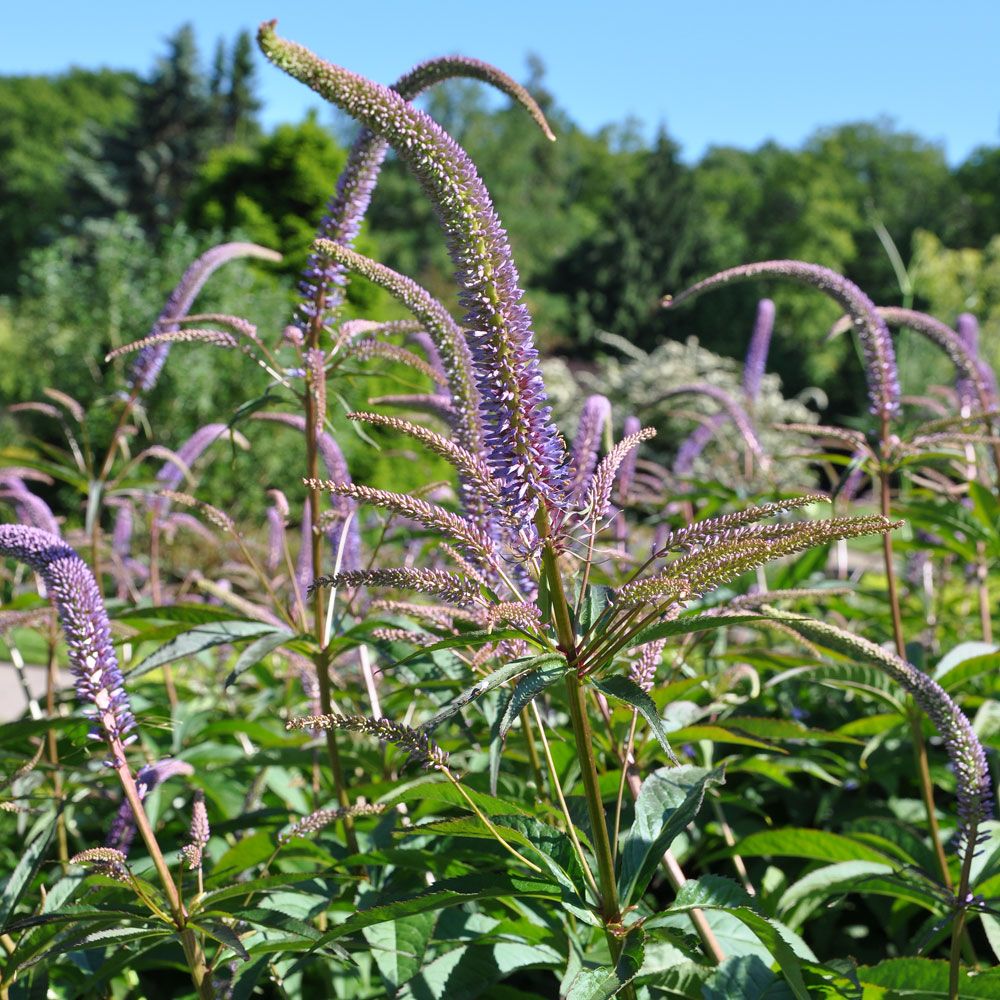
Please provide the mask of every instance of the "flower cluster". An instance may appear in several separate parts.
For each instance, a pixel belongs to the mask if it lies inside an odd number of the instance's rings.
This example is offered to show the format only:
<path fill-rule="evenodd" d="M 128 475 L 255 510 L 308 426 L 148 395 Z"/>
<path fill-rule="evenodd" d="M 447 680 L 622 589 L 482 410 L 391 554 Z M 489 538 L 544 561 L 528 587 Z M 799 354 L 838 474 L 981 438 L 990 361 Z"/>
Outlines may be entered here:
<path fill-rule="evenodd" d="M 111 764 L 121 766 L 123 747 L 134 740 L 135 721 L 111 640 L 110 623 L 96 582 L 91 572 L 75 550 L 50 533 L 29 526 L 5 524 L 0 526 L 0 553 L 25 563 L 41 576 L 56 610 L 66 640 L 70 662 L 76 681 L 76 693 L 86 712 L 93 720 L 91 736 L 106 742 L 112 751 Z"/>

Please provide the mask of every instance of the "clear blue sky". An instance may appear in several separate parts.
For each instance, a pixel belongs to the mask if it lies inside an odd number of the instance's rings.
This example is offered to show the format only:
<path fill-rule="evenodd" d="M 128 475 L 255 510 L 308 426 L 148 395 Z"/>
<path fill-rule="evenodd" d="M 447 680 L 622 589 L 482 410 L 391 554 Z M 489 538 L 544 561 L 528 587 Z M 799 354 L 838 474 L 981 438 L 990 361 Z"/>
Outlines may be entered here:
<path fill-rule="evenodd" d="M 537 52 L 547 66 L 546 85 L 575 121 L 590 130 L 634 115 L 644 123 L 648 134 L 662 122 L 692 160 L 714 143 L 752 148 L 769 139 L 796 146 L 817 127 L 890 116 L 900 127 L 942 144 L 951 163 L 960 162 L 976 145 L 1000 143 L 1000 0 L 903 0 L 840 0 L 836 4 L 807 0 L 759 0 L 755 2 L 652 0 L 507 0 L 503 3 L 450 0 L 323 0 L 170 0 L 166 2 L 38 0 L 6 5 L 0 45 L 0 73 L 46 73 L 77 65 L 148 70 L 163 47 L 163 39 L 185 20 L 193 23 L 207 60 L 216 40 L 277 16 L 281 33 L 356 71 L 386 83 L 424 57 L 456 52 L 485 59 L 523 80 L 526 52 Z M 261 61 L 259 79 L 266 123 L 298 119 L 315 101 L 311 94 Z"/>

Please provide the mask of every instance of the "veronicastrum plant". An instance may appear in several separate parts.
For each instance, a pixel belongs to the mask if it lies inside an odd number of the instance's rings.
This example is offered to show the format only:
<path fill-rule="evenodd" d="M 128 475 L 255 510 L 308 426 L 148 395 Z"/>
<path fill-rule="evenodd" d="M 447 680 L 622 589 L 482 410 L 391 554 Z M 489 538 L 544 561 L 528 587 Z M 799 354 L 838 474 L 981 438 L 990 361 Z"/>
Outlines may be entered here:
<path fill-rule="evenodd" d="M 219 816 L 224 799 L 194 796 L 168 850 L 147 808 L 168 778 L 211 781 L 184 758 L 129 759 L 135 720 L 113 647 L 99 583 L 69 545 L 32 520 L 31 491 L 19 480 L 11 504 L 26 525 L 0 525 L 0 551 L 36 571 L 59 614 L 80 699 L 125 796 L 105 841 L 62 859 L 89 868 L 90 908 L 73 900 L 80 882 L 68 874 L 33 912 L 13 921 L 49 840 L 40 832 L 3 892 L 6 960 L 0 989 L 12 997 L 41 984 L 39 964 L 67 952 L 92 958 L 103 941 L 120 940 L 137 961 L 183 962 L 197 995 L 276 995 L 401 996 L 558 995 L 572 997 L 862 996 L 913 973 L 878 967 L 868 977 L 844 956 L 817 955 L 765 905 L 737 852 L 733 864 L 744 884 L 713 874 L 688 880 L 678 859 L 715 823 L 734 844 L 720 795 L 727 777 L 712 748 L 746 679 L 757 692 L 757 673 L 745 662 L 712 682 L 687 664 L 697 643 L 720 650 L 749 633 L 794 643 L 800 657 L 865 671 L 867 688 L 911 701 L 927 814 L 936 819 L 923 722 L 943 741 L 957 791 L 956 878 L 934 826 L 939 873 L 880 863 L 871 890 L 904 899 L 930 895 L 928 940 L 951 931 L 946 995 L 959 996 L 976 961 L 967 923 L 986 912 L 972 880 L 991 876 L 976 853 L 991 819 L 988 761 L 975 731 L 948 691 L 907 660 L 848 630 L 778 608 L 786 601 L 816 599 L 816 588 L 760 589 L 769 563 L 846 539 L 882 536 L 893 628 L 900 637 L 887 461 L 872 466 L 883 495 L 880 513 L 807 519 L 825 495 L 783 496 L 679 524 L 634 496 L 640 450 L 656 433 L 629 415 L 619 436 L 611 401 L 599 392 L 587 397 L 568 448 L 553 421 L 508 239 L 472 161 L 411 99 L 437 81 L 461 74 L 488 81 L 522 104 L 551 138 L 543 115 L 525 91 L 490 66 L 458 57 L 424 64 L 387 89 L 321 59 L 264 24 L 258 39 L 267 57 L 362 125 L 313 249 L 296 317 L 273 347 L 240 317 L 190 314 L 195 297 L 214 267 L 234 256 L 268 252 L 236 243 L 209 252 L 188 271 L 133 363 L 113 442 L 91 481 L 87 542 L 99 566 L 103 485 L 113 481 L 118 438 L 176 342 L 247 352 L 269 379 L 267 393 L 237 416 L 258 427 L 303 435 L 305 499 L 297 554 L 288 543 L 289 499 L 272 489 L 266 544 L 212 505 L 178 489 L 206 448 L 233 428 L 212 423 L 168 459 L 147 499 L 153 540 L 177 507 L 200 516 L 228 540 L 236 588 L 201 581 L 229 616 L 178 601 L 159 579 L 159 547 L 151 548 L 146 615 L 166 628 L 127 636 L 155 647 L 127 681 L 150 683 L 170 663 L 243 643 L 224 688 L 262 677 L 261 700 L 287 723 L 280 737 L 259 721 L 234 729 L 250 762 L 265 744 L 271 756 L 233 812 Z M 442 222 L 464 311 L 460 321 L 422 287 L 351 247 L 389 146 L 419 180 Z M 781 260 L 733 269 L 665 302 L 670 306 L 725 282 L 772 275 L 810 284 L 843 305 L 862 347 L 880 445 L 871 456 L 888 456 L 900 397 L 886 317 L 849 281 L 818 266 Z M 371 445 L 389 433 L 451 465 L 457 485 L 407 492 L 354 483 L 336 438 L 360 431 Z M 359 365 L 401 365 L 430 390 L 383 397 L 341 420 L 329 402 Z M 385 323 L 343 318 L 343 286 L 356 273 L 386 290 L 413 318 Z M 744 389 L 749 402 L 757 394 L 771 316 L 763 305 Z M 700 393 L 721 403 L 749 443 L 757 440 L 739 404 L 702 383 L 664 389 Z M 693 689 L 711 690 L 706 727 L 671 720 Z M 279 697 L 262 663 L 301 679 L 310 707 L 288 686 Z M 183 693 L 165 673 L 174 724 L 194 725 Z M 101 951 L 102 982 L 111 983 L 123 967 Z M 125 527 L 111 539 L 118 566 L 127 566 Z M 273 397 L 299 402 L 294 413 L 263 408 Z M 153 867 L 128 856 L 138 833 Z M 734 925 L 754 944 L 733 954 Z M 767 747 L 744 728 L 737 742 Z M 288 809 L 261 808 L 276 793 Z"/>

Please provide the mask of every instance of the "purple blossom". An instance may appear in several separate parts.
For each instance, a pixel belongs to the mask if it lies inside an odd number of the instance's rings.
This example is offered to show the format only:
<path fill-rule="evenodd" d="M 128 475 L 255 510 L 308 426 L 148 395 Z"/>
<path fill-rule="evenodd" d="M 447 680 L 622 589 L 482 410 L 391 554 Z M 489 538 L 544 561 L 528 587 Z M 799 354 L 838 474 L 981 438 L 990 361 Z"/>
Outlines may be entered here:
<path fill-rule="evenodd" d="M 122 748 L 136 738 L 128 735 L 136 726 L 112 643 L 109 620 L 96 582 L 90 570 L 75 551 L 51 533 L 26 525 L 0 524 L 0 553 L 23 562 L 41 576 L 57 613 L 66 640 L 70 664 L 76 680 L 76 692 L 86 715 L 92 718 L 91 736 L 106 741 L 112 750 L 114 766 L 119 766 Z"/>
<path fill-rule="evenodd" d="M 8 473 L 0 476 L 0 497 L 8 499 L 18 519 L 42 530 L 59 537 L 61 532 L 54 515 L 46 502 L 29 490 L 22 477 Z"/>
<path fill-rule="evenodd" d="M 637 449 L 631 449 L 620 465 L 617 481 L 618 493 L 623 498 L 628 496 L 635 475 L 638 453 Z M 625 418 L 622 434 L 623 438 L 627 438 L 638 433 L 641 429 L 641 423 L 635 415 Z"/>
<path fill-rule="evenodd" d="M 229 429 L 226 423 L 211 423 L 200 428 L 188 439 L 176 453 L 176 457 L 166 461 L 156 477 L 160 489 L 175 491 L 180 487 L 184 478 L 189 475 L 191 466 L 213 442 Z"/>
<path fill-rule="evenodd" d="M 416 175 L 438 211 L 456 270 L 482 404 L 488 464 L 502 485 L 505 498 L 514 511 L 529 513 L 537 497 L 556 507 L 565 500 L 565 452 L 547 407 L 538 358 L 509 245 L 486 190 L 467 154 L 429 117 L 411 106 L 397 93 L 332 64 L 324 62 L 303 47 L 276 37 L 273 22 L 262 25 L 258 37 L 263 51 L 274 64 L 306 84 L 393 145 L 401 159 Z"/>
<path fill-rule="evenodd" d="M 317 451 L 330 479 L 335 482 L 348 484 L 352 482 L 347 463 L 341 450 L 332 436 L 325 430 L 316 435 Z M 359 568 L 361 557 L 361 540 L 358 520 L 355 515 L 351 520 L 343 556 L 343 569 L 352 570 Z M 351 513 L 356 511 L 356 504 L 348 498 L 338 497 L 335 502 L 339 518 L 327 527 L 327 538 L 336 553 L 338 546 L 342 521 Z M 254 414 L 254 419 L 279 423 L 305 433 L 306 421 L 303 415 L 262 411 Z"/>
<path fill-rule="evenodd" d="M 167 758 L 151 764 L 147 764 L 140 768 L 136 776 L 135 782 L 140 801 L 144 801 L 150 792 L 161 783 L 177 775 L 192 775 L 195 769 L 189 763 L 172 758 Z M 128 801 L 124 799 L 112 823 L 105 843 L 106 847 L 118 850 L 127 855 L 137 831 L 134 814 Z"/>
<path fill-rule="evenodd" d="M 269 249 L 250 243 L 233 242 L 219 245 L 205 252 L 190 265 L 171 294 L 150 333 L 155 334 L 180 329 L 177 321 L 189 313 L 194 301 L 208 279 L 220 266 L 231 260 L 242 257 L 254 257 L 274 262 L 281 261 L 281 255 Z M 170 349 L 170 343 L 157 343 L 141 350 L 133 362 L 127 380 L 128 387 L 135 392 L 148 392 L 156 383 Z"/>
<path fill-rule="evenodd" d="M 389 145 L 384 139 L 368 128 L 363 128 L 353 145 L 317 234 L 349 248 L 358 234 Z M 525 89 L 505 74 L 486 63 L 458 56 L 448 56 L 419 64 L 394 83 L 391 89 L 409 102 L 437 83 L 459 76 L 482 80 L 506 93 L 525 107 L 550 139 L 554 138 L 540 109 Z M 344 264 L 313 251 L 299 286 L 303 299 L 298 310 L 304 326 L 314 321 L 322 325 L 342 301 L 346 276 Z"/>
<path fill-rule="evenodd" d="M 581 500 L 586 493 L 596 466 L 604 429 L 611 419 L 611 404 L 604 395 L 594 394 L 585 399 L 579 420 L 577 433 L 574 439 L 571 458 L 571 480 L 569 486 L 570 497 L 575 501 Z"/>
<path fill-rule="evenodd" d="M 757 397 L 765 370 L 774 323 L 775 313 L 774 301 L 765 298 L 759 301 L 753 330 L 744 363 L 743 380 L 743 389 L 748 401 L 754 401 Z"/>
<path fill-rule="evenodd" d="M 695 383 L 676 387 L 664 393 L 661 400 L 684 394 L 692 394 L 705 396 L 720 404 L 738 429 L 748 448 L 756 457 L 762 466 L 767 464 L 767 459 L 753 425 L 752 421 L 744 408 L 725 390 L 707 383 Z M 675 470 L 680 472 L 682 455 L 679 453 Z"/>
<path fill-rule="evenodd" d="M 979 349 L 979 324 L 975 316 L 967 312 L 959 315 L 956 328 L 958 337 L 975 363 L 983 388 L 982 402 L 990 409 L 996 409 L 1000 404 L 996 375 L 989 364 L 981 355 Z M 971 406 L 975 401 L 973 380 L 960 379 L 956 387 L 961 401 Z"/>
<path fill-rule="evenodd" d="M 862 350 L 872 414 L 888 421 L 899 409 L 900 388 L 894 349 L 887 325 L 868 296 L 852 282 L 830 269 L 818 265 L 792 260 L 771 260 L 743 265 L 722 271 L 693 285 L 675 296 L 667 296 L 661 301 L 664 308 L 671 308 L 706 292 L 732 283 L 770 276 L 792 280 L 818 289 L 836 301 L 850 317 Z"/>

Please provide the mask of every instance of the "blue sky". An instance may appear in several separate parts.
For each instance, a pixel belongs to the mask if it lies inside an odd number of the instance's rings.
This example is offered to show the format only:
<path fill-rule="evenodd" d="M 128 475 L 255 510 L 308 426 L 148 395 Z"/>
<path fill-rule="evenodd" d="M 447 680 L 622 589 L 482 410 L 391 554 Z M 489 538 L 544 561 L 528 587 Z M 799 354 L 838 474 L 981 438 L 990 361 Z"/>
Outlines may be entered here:
<path fill-rule="evenodd" d="M 423 58 L 455 51 L 485 59 L 523 79 L 527 51 L 539 54 L 547 66 L 546 85 L 574 120 L 589 130 L 635 115 L 650 133 L 662 122 L 692 160 L 714 143 L 753 148 L 768 139 L 796 146 L 817 127 L 889 116 L 900 126 L 942 144 L 951 163 L 961 162 L 976 145 L 1000 143 L 1000 1 L 954 0 L 946 12 L 942 0 L 839 0 L 835 5 L 814 0 L 693 1 L 508 0 L 503 4 L 453 0 L 370 0 L 310 2 L 303 0 L 170 0 L 166 2 L 46 0 L 10 5 L 4 14 L 1 73 L 52 73 L 73 64 L 147 70 L 163 49 L 163 39 L 185 20 L 193 23 L 206 58 L 217 40 L 277 16 L 281 33 L 356 71 L 386 83 Z M 261 62 L 259 77 L 266 123 L 298 119 L 316 101 L 308 91 Z"/>

